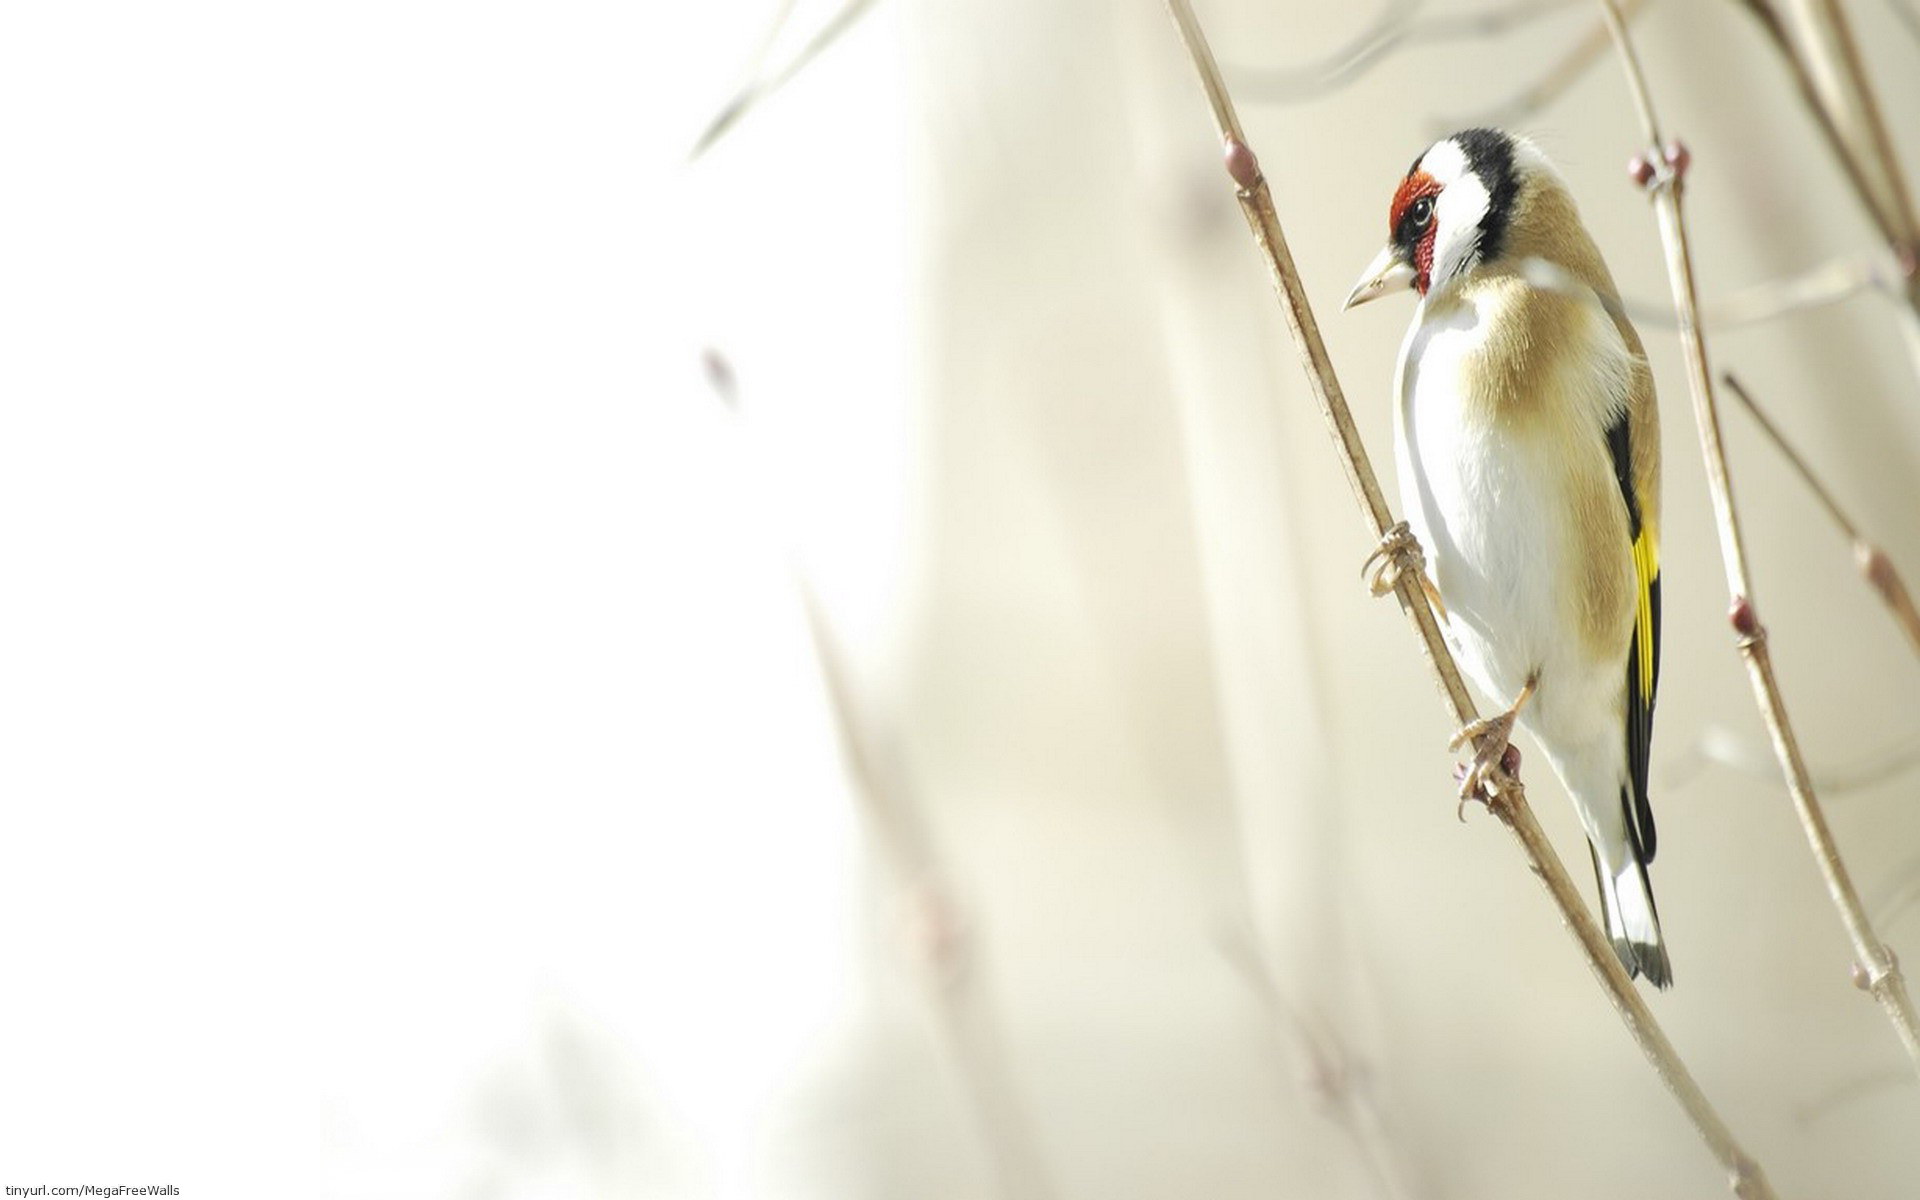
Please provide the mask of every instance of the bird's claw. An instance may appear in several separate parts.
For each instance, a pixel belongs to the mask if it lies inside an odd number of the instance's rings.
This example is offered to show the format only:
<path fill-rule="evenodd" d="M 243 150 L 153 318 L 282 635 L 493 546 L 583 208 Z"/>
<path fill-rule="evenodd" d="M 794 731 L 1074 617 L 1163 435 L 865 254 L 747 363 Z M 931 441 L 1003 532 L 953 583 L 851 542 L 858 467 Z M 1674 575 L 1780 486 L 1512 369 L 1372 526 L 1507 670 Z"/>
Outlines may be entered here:
<path fill-rule="evenodd" d="M 1394 590 L 1403 576 L 1411 575 L 1415 577 L 1434 610 L 1445 620 L 1447 611 L 1438 589 L 1426 570 L 1424 551 L 1405 520 L 1394 523 L 1383 535 L 1379 544 L 1362 563 L 1361 575 L 1373 596 L 1380 597 Z"/>
<path fill-rule="evenodd" d="M 1459 784 L 1456 818 L 1464 821 L 1464 807 L 1471 800 L 1486 804 L 1492 799 L 1487 779 L 1497 770 L 1510 776 L 1519 770 L 1519 750 L 1509 741 L 1518 715 L 1517 708 L 1495 716 L 1474 721 L 1460 729 L 1449 742 L 1449 751 L 1457 751 L 1470 744 L 1474 746 L 1474 754 L 1470 762 L 1456 765 L 1454 777 Z"/>

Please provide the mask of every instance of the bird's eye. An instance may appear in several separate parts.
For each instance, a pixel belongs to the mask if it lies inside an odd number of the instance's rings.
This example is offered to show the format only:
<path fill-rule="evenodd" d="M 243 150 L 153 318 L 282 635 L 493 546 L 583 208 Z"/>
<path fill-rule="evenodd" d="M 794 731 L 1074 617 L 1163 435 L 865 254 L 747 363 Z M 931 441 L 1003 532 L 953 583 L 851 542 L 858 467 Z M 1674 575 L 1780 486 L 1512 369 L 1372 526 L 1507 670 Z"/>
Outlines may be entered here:
<path fill-rule="evenodd" d="M 1412 206 L 1409 214 L 1413 223 L 1417 227 L 1424 227 L 1432 220 L 1434 211 L 1434 203 L 1432 197 L 1421 197 Z"/>

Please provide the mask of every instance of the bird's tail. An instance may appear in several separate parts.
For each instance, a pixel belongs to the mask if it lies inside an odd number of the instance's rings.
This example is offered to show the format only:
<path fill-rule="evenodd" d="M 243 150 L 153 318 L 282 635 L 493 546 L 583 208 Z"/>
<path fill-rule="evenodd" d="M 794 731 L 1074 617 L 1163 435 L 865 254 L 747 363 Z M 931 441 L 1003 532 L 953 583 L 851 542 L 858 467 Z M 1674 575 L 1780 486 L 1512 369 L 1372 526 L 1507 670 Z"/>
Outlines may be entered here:
<path fill-rule="evenodd" d="M 1673 978 L 1644 862 L 1630 836 L 1624 863 L 1618 872 L 1608 872 L 1596 850 L 1593 861 L 1602 901 L 1606 930 L 1616 954 L 1630 977 L 1643 976 L 1657 988 L 1668 988 Z"/>

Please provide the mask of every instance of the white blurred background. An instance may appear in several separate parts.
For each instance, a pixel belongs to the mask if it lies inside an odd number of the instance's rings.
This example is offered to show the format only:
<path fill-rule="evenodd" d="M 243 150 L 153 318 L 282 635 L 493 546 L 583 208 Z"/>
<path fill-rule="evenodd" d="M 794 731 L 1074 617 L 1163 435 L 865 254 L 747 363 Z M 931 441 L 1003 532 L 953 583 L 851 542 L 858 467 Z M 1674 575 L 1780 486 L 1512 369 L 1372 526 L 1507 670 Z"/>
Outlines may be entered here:
<path fill-rule="evenodd" d="M 16 4 L 0 14 L 0 883 L 0 1179 L 15 1185 L 174 1183 L 184 1196 L 826 1198 L 1681 1197 L 1725 1194 L 1716 1168 L 1621 1028 L 1502 830 L 1477 810 L 1455 822 L 1445 717 L 1400 614 L 1357 581 L 1369 546 L 1230 193 L 1197 87 L 1157 4 L 882 1 L 694 162 L 694 142 L 744 81 L 783 4 Z M 1920 1178 L 1920 1095 L 1886 1021 L 1849 982 L 1850 953 L 1776 778 L 1736 654 L 1675 338 L 1643 325 L 1666 414 L 1665 660 L 1654 768 L 1661 851 L 1654 874 L 1678 984 L 1651 1002 L 1703 1085 L 1785 1196 L 1911 1197 Z M 1203 4 L 1364 434 L 1387 470 L 1389 373 L 1409 304 L 1336 309 L 1382 237 L 1392 186 L 1428 141 L 1512 98 L 1595 23 L 1574 4 L 1492 37 L 1408 45 L 1344 85 L 1283 103 L 1255 99 L 1260 74 L 1337 55 L 1377 14 L 1333 4 Z M 1727 412 L 1733 463 L 1779 669 L 1843 849 L 1890 942 L 1920 959 L 1919 662 L 1851 570 L 1847 547 L 1741 413 Z M 1836 258 L 1886 258 L 1755 25 L 1736 5 L 1655 0 L 1635 26 L 1665 120 L 1695 151 L 1689 206 L 1708 300 Z M 1713 341 L 1900 565 L 1920 572 L 1920 396 L 1892 304 L 1869 294 Z M 1640 137 L 1617 66 L 1607 57 L 1520 125 L 1559 160 L 1627 296 L 1658 306 L 1667 293 L 1651 211 L 1622 170 Z M 1855 0 L 1852 12 L 1907 162 L 1920 162 L 1920 47 L 1900 0 Z M 814 594 L 869 769 L 848 758 L 802 595 Z M 762 64 L 775 71 L 835 18 L 838 0 L 798 0 Z M 1530 769 L 1537 808 L 1583 883 L 1578 831 L 1549 773 Z"/>

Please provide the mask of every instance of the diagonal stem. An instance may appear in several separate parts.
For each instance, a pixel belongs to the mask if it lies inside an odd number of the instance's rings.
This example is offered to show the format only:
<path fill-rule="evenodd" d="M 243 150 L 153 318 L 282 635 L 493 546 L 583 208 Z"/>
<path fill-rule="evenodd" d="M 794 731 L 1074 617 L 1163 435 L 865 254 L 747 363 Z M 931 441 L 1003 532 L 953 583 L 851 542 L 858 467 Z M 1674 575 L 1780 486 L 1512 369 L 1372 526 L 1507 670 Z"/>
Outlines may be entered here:
<path fill-rule="evenodd" d="M 1667 152 L 1665 165 L 1655 170 L 1651 187 L 1681 331 L 1681 341 L 1731 598 L 1730 615 L 1758 705 L 1786 777 L 1792 800 L 1830 893 L 1858 956 L 1857 979 L 1881 1003 L 1916 1068 L 1920 1070 L 1920 1025 L 1896 959 L 1874 930 L 1825 819 L 1775 677 L 1765 630 L 1757 615 L 1698 311 L 1697 290 L 1681 204 L 1686 158 L 1676 145 Z M 1662 155 L 1651 97 L 1623 20 L 1611 0 L 1602 0 L 1654 156 Z"/>
<path fill-rule="evenodd" d="M 1721 379 L 1807 485 L 1828 515 L 1853 544 L 1857 568 L 1868 583 L 1879 595 L 1901 629 L 1920 653 L 1920 613 L 1902 577 L 1882 548 L 1863 534 L 1808 462 L 1731 374 L 1724 374 Z"/>
<path fill-rule="evenodd" d="M 1901 294 L 1905 304 L 1900 328 L 1914 371 L 1920 376 L 1920 223 L 1850 29 L 1838 5 L 1814 0 L 1796 0 L 1807 36 L 1795 38 L 1772 0 L 1737 0 L 1760 24 L 1788 69 L 1801 99 L 1846 177 L 1860 205 L 1890 249 L 1903 275 Z"/>
<path fill-rule="evenodd" d="M 1205 91 L 1242 210 L 1270 270 L 1315 395 L 1373 536 L 1383 538 L 1394 522 L 1338 382 L 1280 226 L 1269 188 L 1245 139 L 1219 71 L 1188 0 L 1166 0 Z M 1618 960 L 1531 811 L 1519 780 L 1497 768 L 1491 775 L 1488 805 L 1517 838 L 1531 870 L 1541 881 L 1625 1025 L 1727 1173 L 1734 1193 L 1743 1200 L 1770 1200 L 1775 1195 L 1757 1163 L 1746 1154 L 1699 1087 Z M 1431 668 L 1457 722 L 1466 726 L 1478 715 L 1414 572 L 1400 572 L 1394 585 L 1401 604 L 1420 637 Z"/>

